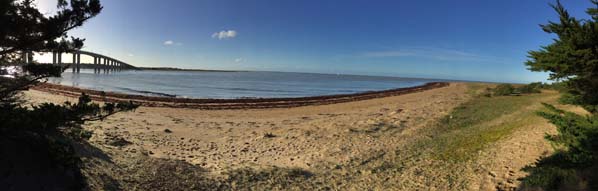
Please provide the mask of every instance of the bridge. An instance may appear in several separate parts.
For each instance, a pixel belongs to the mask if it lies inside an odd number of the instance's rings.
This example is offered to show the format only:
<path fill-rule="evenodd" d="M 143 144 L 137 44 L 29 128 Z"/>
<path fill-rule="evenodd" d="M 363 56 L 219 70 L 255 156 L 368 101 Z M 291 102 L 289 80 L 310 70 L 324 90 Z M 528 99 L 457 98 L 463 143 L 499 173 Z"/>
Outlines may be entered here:
<path fill-rule="evenodd" d="M 79 73 L 82 65 L 86 65 L 86 68 L 92 67 L 95 73 L 101 73 L 102 70 L 105 73 L 112 71 L 118 71 L 132 69 L 137 69 L 137 67 L 126 63 L 117 59 L 113 58 L 100 54 L 87 51 L 79 50 L 74 51 L 66 52 L 52 52 L 52 64 L 57 65 L 61 65 L 67 64 L 62 61 L 62 56 L 65 54 L 72 54 L 72 60 L 71 67 L 73 72 Z M 22 56 L 24 62 L 29 63 L 33 61 L 33 53 L 29 52 L 24 52 Z M 93 57 L 93 63 L 87 64 L 81 64 L 81 54 Z"/>

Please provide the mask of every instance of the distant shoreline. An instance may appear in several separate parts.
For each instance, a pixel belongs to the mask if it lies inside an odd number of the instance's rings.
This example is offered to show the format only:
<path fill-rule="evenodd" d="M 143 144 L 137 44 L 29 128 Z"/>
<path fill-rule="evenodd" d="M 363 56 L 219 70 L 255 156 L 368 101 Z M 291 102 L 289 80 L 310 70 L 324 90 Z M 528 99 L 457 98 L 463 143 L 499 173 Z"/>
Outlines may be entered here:
<path fill-rule="evenodd" d="M 190 69 L 171 67 L 136 67 L 133 69 L 128 69 L 131 70 L 143 70 L 162 71 L 185 71 L 204 72 L 248 72 L 250 71 L 238 70 L 222 70 L 202 69 Z M 80 67 L 83 69 L 94 69 L 95 65 L 94 64 L 86 63 L 81 63 Z"/>
<path fill-rule="evenodd" d="M 200 69 L 186 69 L 182 68 L 166 67 L 137 67 L 137 69 L 142 70 L 149 70 L 168 71 L 186 71 L 205 72 L 247 72 L 249 71 L 235 70 L 218 70 Z"/>

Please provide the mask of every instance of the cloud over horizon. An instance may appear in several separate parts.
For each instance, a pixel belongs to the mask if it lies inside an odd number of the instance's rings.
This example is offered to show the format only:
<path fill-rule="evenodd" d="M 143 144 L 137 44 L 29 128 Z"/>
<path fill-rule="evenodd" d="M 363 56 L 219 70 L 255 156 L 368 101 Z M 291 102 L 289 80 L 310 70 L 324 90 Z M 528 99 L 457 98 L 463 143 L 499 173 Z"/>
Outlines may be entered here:
<path fill-rule="evenodd" d="M 221 39 L 219 40 L 224 39 L 235 38 L 237 36 L 237 32 L 234 30 L 224 30 L 222 31 L 213 33 L 211 37 L 214 38 Z"/>
<path fill-rule="evenodd" d="M 408 51 L 381 51 L 377 52 L 367 52 L 363 54 L 363 56 L 368 57 L 398 57 L 411 56 L 415 55 L 415 53 Z"/>
<path fill-rule="evenodd" d="M 375 58 L 389 58 L 393 57 L 397 58 L 408 57 L 416 57 L 444 61 L 474 61 L 487 62 L 498 63 L 503 62 L 506 60 L 496 57 L 487 55 L 483 55 L 479 54 L 456 49 L 432 48 L 405 48 L 405 49 L 382 51 L 366 52 L 360 55 L 364 57 Z"/>
<path fill-rule="evenodd" d="M 171 40 L 166 40 L 168 41 L 164 41 L 163 44 L 163 45 L 168 46 L 176 45 L 179 46 L 183 44 L 179 42 L 175 42 Z"/>

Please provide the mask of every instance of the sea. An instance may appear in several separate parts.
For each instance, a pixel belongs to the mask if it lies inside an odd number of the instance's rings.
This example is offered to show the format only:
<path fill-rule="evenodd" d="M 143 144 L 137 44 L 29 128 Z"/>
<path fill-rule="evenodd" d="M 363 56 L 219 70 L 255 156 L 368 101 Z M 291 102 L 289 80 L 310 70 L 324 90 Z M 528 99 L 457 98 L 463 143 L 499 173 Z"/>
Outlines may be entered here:
<path fill-rule="evenodd" d="M 417 86 L 430 82 L 444 81 L 442 80 L 392 77 L 334 74 L 297 73 L 285 72 L 268 72 L 246 71 L 233 72 L 203 71 L 178 71 L 156 70 L 129 70 L 107 73 L 94 73 L 93 69 L 83 69 L 78 73 L 72 73 L 69 69 L 59 78 L 50 78 L 48 82 L 64 85 L 103 91 L 152 96 L 159 96 L 189 98 L 213 98 L 222 99 L 245 98 L 275 98 L 304 97 L 325 95 L 348 94 Z"/>

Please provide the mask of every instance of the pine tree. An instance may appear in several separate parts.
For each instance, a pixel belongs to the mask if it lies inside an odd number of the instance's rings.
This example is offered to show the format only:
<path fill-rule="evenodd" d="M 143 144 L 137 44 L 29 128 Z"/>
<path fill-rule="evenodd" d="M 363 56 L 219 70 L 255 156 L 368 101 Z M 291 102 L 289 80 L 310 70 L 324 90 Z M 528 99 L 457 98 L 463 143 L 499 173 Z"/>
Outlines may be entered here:
<path fill-rule="evenodd" d="M 99 14 L 103 8 L 98 0 L 57 0 L 58 13 L 52 16 L 46 16 L 39 12 L 32 0 L 0 0 L 0 75 L 3 66 L 11 65 L 22 67 L 22 72 L 10 77 L 0 76 L 0 172 L 0 188 L 8 188 L 12 190 L 79 190 L 85 187 L 82 176 L 79 170 L 79 161 L 72 146 L 76 143 L 85 143 L 86 138 L 90 137 L 91 133 L 83 129 L 81 125 L 88 121 L 101 120 L 120 111 L 127 111 L 135 109 L 137 105 L 131 102 L 97 104 L 92 102 L 89 96 L 83 94 L 77 103 L 67 103 L 62 104 L 46 103 L 30 106 L 24 105 L 25 101 L 19 96 L 21 92 L 34 85 L 43 81 L 49 77 L 59 77 L 64 70 L 58 66 L 43 64 L 22 63 L 23 53 L 34 52 L 66 52 L 80 49 L 83 45 L 84 39 L 69 37 L 66 32 L 82 25 L 88 20 Z"/>
<path fill-rule="evenodd" d="M 594 112 L 598 111 L 598 0 L 590 0 L 596 7 L 590 8 L 586 11 L 591 17 L 591 19 L 578 19 L 571 16 L 559 1 L 553 7 L 560 17 L 560 22 L 549 22 L 549 24 L 541 25 L 542 29 L 546 32 L 557 36 L 552 44 L 543 47 L 539 50 L 529 52 L 529 59 L 526 63 L 530 70 L 535 71 L 550 72 L 550 80 L 561 80 L 565 82 L 570 90 L 569 92 L 578 100 L 574 102 L 581 104 L 589 111 Z"/>
<path fill-rule="evenodd" d="M 523 169 L 531 174 L 523 179 L 523 189 L 530 187 L 541 187 L 545 190 L 598 190 L 598 0 L 590 0 L 596 7 L 590 8 L 586 11 L 592 19 L 577 19 L 571 16 L 559 1 L 553 7 L 560 16 L 560 22 L 551 22 L 546 25 L 542 25 L 542 29 L 546 32 L 557 36 L 553 43 L 538 50 L 529 52 L 530 60 L 525 63 L 533 71 L 549 72 L 551 80 L 562 80 L 569 92 L 561 97 L 561 101 L 565 100 L 567 103 L 580 105 L 593 114 L 584 116 L 558 109 L 551 105 L 545 104 L 547 111 L 538 113 L 557 127 L 558 135 L 547 135 L 546 139 L 554 145 L 556 150 L 553 155 L 543 158 L 534 165 Z"/>

